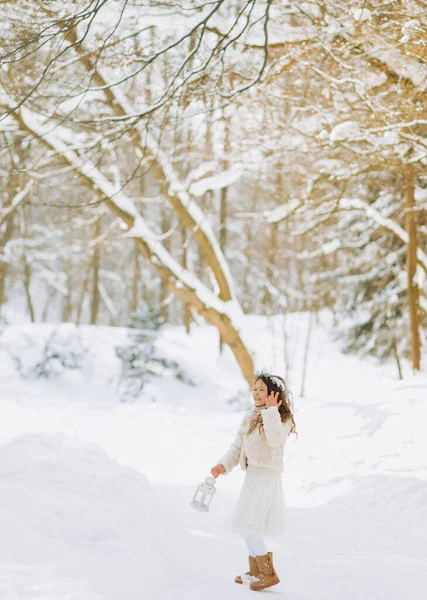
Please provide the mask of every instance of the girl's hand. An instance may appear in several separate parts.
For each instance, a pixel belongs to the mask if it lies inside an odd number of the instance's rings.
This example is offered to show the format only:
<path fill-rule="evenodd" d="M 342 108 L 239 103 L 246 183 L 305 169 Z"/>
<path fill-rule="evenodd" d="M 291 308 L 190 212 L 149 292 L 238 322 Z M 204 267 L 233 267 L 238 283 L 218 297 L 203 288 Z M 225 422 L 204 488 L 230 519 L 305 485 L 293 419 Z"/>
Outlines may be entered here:
<path fill-rule="evenodd" d="M 216 478 L 225 472 L 225 469 L 223 465 L 222 464 L 218 464 L 211 469 L 211 474 Z"/>
<path fill-rule="evenodd" d="M 278 401 L 279 392 L 275 393 L 271 392 L 271 394 L 267 397 L 266 402 L 266 408 L 270 407 L 275 406 L 278 408 L 282 405 L 282 400 Z"/>

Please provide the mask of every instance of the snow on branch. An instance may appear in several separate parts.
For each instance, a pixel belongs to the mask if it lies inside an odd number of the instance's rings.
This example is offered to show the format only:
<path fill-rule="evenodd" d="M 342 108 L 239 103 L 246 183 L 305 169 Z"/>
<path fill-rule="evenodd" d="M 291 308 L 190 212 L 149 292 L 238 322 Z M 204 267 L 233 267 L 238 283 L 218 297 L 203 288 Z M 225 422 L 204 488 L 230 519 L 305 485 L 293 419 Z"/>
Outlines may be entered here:
<path fill-rule="evenodd" d="M 406 245 L 408 244 L 409 237 L 407 232 L 397 223 L 393 220 L 384 216 L 376 209 L 371 205 L 361 199 L 341 198 L 339 201 L 340 208 L 344 209 L 361 210 L 377 224 L 392 232 Z M 427 255 L 421 248 L 417 248 L 417 258 L 418 262 L 427 273 Z"/>
<path fill-rule="evenodd" d="M 5 207 L 4 210 L 0 211 L 0 227 L 10 214 L 15 211 L 21 202 L 26 198 L 28 194 L 31 189 L 33 182 L 29 181 L 24 188 L 15 194 L 11 201 L 9 206 Z"/>
<path fill-rule="evenodd" d="M 380 39 L 378 36 L 370 36 L 368 41 L 363 41 L 364 50 L 370 57 L 378 60 L 388 66 L 394 72 L 401 77 L 408 79 L 418 88 L 425 91 L 427 88 L 427 67 L 415 60 L 410 58 Z"/>
<path fill-rule="evenodd" d="M 211 177 L 206 178 L 191 184 L 189 189 L 189 193 L 195 196 L 203 196 L 207 191 L 214 190 L 218 190 L 230 186 L 240 178 L 242 174 L 242 167 L 239 165 L 234 165 L 231 168 Z"/>
<path fill-rule="evenodd" d="M 427 90 L 427 67 L 422 63 L 404 54 L 390 43 L 390 41 L 375 33 L 371 25 L 367 23 L 361 26 L 362 36 L 359 30 L 358 33 L 357 45 L 362 47 L 367 56 L 382 63 L 393 73 L 412 82 L 413 85 L 423 91 Z M 345 26 L 341 26 L 337 31 L 343 38 L 349 42 L 355 42 L 352 35 Z"/>
<path fill-rule="evenodd" d="M 68 146 L 69 132 L 62 126 L 44 122 L 27 108 L 21 106 L 20 113 L 20 120 L 22 125 L 36 137 L 42 140 L 71 165 L 76 173 L 81 175 L 89 186 L 109 204 L 114 206 L 116 211 L 129 228 L 126 236 L 141 239 L 149 253 L 152 264 L 167 271 L 168 276 L 175 280 L 175 287 L 180 288 L 185 287 L 194 292 L 206 310 L 212 309 L 221 315 L 225 315 L 234 323 L 239 324 L 242 313 L 239 303 L 233 300 L 225 302 L 220 299 L 191 272 L 180 265 L 170 254 L 160 242 L 139 212 L 133 200 L 121 191 L 117 191 L 115 187 L 97 168 L 90 160 L 78 154 Z"/>
<path fill-rule="evenodd" d="M 264 211 L 263 215 L 267 222 L 272 224 L 277 223 L 287 218 L 297 210 L 303 204 L 300 200 L 295 198 L 291 198 L 287 203 L 280 206 L 270 211 Z"/>
<path fill-rule="evenodd" d="M 295 255 L 298 260 L 302 260 L 313 259 L 319 256 L 324 256 L 332 254 L 338 250 L 344 248 L 342 243 L 339 239 L 335 239 L 328 242 L 322 244 L 319 248 L 315 250 L 310 252 L 306 250 Z"/>
<path fill-rule="evenodd" d="M 211 177 L 215 172 L 218 168 L 220 164 L 220 160 L 212 160 L 208 161 L 204 161 L 194 169 L 189 172 L 185 180 L 185 184 L 186 188 L 189 188 L 191 184 L 198 181 L 207 176 Z"/>
<path fill-rule="evenodd" d="M 162 151 L 154 136 L 144 129 L 142 131 L 142 126 L 139 121 L 135 127 L 141 137 L 141 146 L 145 145 L 156 168 L 158 176 L 164 181 L 163 190 L 172 204 L 179 219 L 190 229 L 200 245 L 201 250 L 205 258 L 217 280 L 220 290 L 221 297 L 225 300 L 231 299 L 236 300 L 236 294 L 233 279 L 227 263 L 211 226 L 205 214 L 199 207 L 174 169 L 166 154 Z M 117 114 L 131 114 L 133 110 L 124 94 L 117 88 L 113 88 L 109 91 L 110 97 L 114 99 L 110 106 Z M 97 72 L 99 78 L 106 83 L 107 79 L 98 67 Z"/>

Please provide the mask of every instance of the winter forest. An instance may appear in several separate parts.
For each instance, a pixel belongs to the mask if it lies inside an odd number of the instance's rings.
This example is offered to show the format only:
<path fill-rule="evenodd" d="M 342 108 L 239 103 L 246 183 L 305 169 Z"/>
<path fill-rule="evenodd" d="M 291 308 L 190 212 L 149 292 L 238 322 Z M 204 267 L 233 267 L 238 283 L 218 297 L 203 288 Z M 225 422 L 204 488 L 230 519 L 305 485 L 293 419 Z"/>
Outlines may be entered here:
<path fill-rule="evenodd" d="M 349 565 L 358 556 L 359 583 L 346 599 L 396 600 L 404 594 L 418 600 L 426 586 L 427 497 L 424 437 L 427 351 L 427 2 L 422 0 L 5 0 L 0 3 L 0 421 L 0 469 L 6 508 L 0 522 L 14 551 L 0 556 L 0 600 L 121 600 L 182 598 L 208 600 L 236 595 L 225 577 L 218 582 L 222 551 L 232 565 L 240 543 L 222 540 L 214 520 L 187 510 L 189 496 L 230 441 L 249 401 L 254 369 L 268 364 L 292 383 L 299 440 L 289 446 L 289 544 L 282 552 L 283 571 L 295 561 L 284 598 L 337 600 L 348 583 Z M 215 503 L 221 518 L 238 491 L 233 476 L 225 478 Z M 187 571 L 194 552 L 201 555 L 194 589 L 185 587 L 178 574 Z M 306 543 L 317 526 L 329 541 L 323 565 L 317 562 L 320 548 Z M 303 555 L 314 587 L 303 589 L 308 573 L 298 570 Z M 162 564 L 139 567 L 155 550 Z M 157 588 L 165 564 L 171 565 L 165 588 Z M 20 499 L 24 489 L 34 498 L 31 510 Z M 160 544 L 162 534 L 171 541 L 167 553 Z M 43 485 L 55 481 L 51 496 Z"/>
<path fill-rule="evenodd" d="M 233 317 L 239 312 L 263 315 L 330 308 L 346 350 L 385 359 L 411 358 L 413 369 L 419 369 L 427 311 L 426 141 L 425 2 L 275 2 L 230 0 L 204 3 L 100 1 L 2 3 L 1 47 L 2 178 L 0 305 L 18 307 L 32 320 L 127 326 L 141 299 L 160 310 L 166 322 L 189 325 L 200 317 L 215 326 L 223 343 L 230 345 L 243 372 L 250 377 L 252 361 Z"/>

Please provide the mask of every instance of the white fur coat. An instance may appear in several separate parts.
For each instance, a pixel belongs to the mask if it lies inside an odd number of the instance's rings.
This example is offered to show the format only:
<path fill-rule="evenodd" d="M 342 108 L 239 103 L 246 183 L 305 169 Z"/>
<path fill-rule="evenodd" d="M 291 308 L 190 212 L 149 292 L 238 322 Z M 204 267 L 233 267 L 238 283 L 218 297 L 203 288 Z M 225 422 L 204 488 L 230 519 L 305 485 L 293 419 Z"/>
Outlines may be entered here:
<path fill-rule="evenodd" d="M 283 457 L 285 444 L 292 425 L 292 420 L 282 423 L 278 409 L 273 406 L 263 409 L 253 409 L 246 414 L 242 421 L 236 436 L 228 451 L 218 460 L 218 464 L 222 464 L 225 469 L 225 473 L 229 473 L 238 463 L 245 471 L 248 464 L 259 467 L 268 467 L 281 472 L 284 465 Z M 250 421 L 256 418 L 258 412 L 261 412 L 265 432 L 260 434 L 258 426 L 250 435 L 248 431 Z"/>

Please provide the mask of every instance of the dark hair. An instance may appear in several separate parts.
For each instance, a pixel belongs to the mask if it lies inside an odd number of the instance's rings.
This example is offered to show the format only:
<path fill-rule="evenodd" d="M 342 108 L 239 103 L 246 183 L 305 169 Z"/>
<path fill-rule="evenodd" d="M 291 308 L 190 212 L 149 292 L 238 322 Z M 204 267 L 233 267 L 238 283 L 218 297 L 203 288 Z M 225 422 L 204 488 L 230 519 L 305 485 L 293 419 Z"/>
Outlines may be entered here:
<path fill-rule="evenodd" d="M 278 403 L 281 399 L 282 403 L 278 408 L 282 423 L 284 423 L 291 419 L 292 423 L 290 432 L 298 436 L 293 415 L 294 410 L 292 394 L 287 384 L 283 378 L 279 376 L 268 373 L 265 371 L 254 372 L 254 383 L 259 380 L 263 381 L 267 387 L 267 395 L 279 393 Z M 251 422 L 248 433 L 252 433 L 258 425 L 261 433 L 263 431 L 263 424 L 261 415 L 257 415 L 259 416 Z"/>

